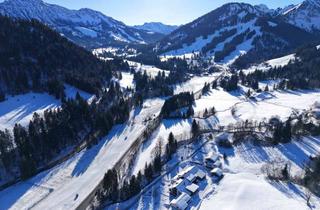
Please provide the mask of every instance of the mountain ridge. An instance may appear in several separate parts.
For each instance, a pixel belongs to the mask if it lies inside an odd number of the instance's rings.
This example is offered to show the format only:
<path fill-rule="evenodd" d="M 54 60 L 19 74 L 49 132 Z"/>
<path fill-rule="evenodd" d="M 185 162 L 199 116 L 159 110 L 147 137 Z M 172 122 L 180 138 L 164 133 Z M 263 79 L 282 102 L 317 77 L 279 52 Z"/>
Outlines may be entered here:
<path fill-rule="evenodd" d="M 247 3 L 228 3 L 220 7 L 189 23 L 184 25 L 173 32 L 157 43 L 155 49 L 160 54 L 174 56 L 194 53 L 206 56 L 213 57 L 216 62 L 228 63 L 234 61 L 240 57 L 248 62 L 258 62 L 264 59 L 270 59 L 276 56 L 284 55 L 298 47 L 309 42 L 317 39 L 316 34 L 290 23 L 278 15 L 276 10 L 272 10 L 262 5 L 255 6 Z M 248 53 L 251 54 L 250 59 L 244 55 Z M 242 65 L 246 62 L 242 61 Z"/>
<path fill-rule="evenodd" d="M 103 14 L 101 12 L 86 8 L 75 10 L 71 10 L 57 5 L 46 3 L 41 0 L 7 0 L 0 4 L 0 14 L 11 17 L 30 20 L 32 19 L 36 19 L 46 24 L 66 37 L 76 43 L 87 48 L 96 48 L 100 47 L 133 44 L 148 44 L 160 39 L 163 35 L 156 33 L 152 34 L 146 31 L 137 29 L 133 27 L 128 26 L 123 23 Z"/>

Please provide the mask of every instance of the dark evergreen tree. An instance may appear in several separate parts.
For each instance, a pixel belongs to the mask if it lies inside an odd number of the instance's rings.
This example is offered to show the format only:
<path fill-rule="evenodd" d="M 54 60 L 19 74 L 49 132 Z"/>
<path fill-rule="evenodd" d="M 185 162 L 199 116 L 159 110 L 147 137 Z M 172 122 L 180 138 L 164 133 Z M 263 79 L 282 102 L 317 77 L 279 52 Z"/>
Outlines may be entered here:
<path fill-rule="evenodd" d="M 193 120 L 192 125 L 192 130 L 191 130 L 193 137 L 195 137 L 199 134 L 200 128 L 199 130 L 199 125 L 196 120 Z"/>

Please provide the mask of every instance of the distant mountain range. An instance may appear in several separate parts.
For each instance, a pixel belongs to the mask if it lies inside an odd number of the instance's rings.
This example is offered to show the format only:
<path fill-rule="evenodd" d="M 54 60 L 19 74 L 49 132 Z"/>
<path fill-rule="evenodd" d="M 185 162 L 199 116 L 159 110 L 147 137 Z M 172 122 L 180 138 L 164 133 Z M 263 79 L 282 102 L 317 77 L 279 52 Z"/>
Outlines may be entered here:
<path fill-rule="evenodd" d="M 216 62 L 228 62 L 233 61 L 240 56 L 237 63 L 243 65 L 265 59 L 279 56 L 285 54 L 306 43 L 319 40 L 320 18 L 320 0 L 307 0 L 301 4 L 288 7 L 284 9 L 270 10 L 264 5 L 255 6 L 243 3 L 228 3 L 199 18 L 194 21 L 179 28 L 157 43 L 156 48 L 159 54 L 168 55 L 181 55 L 195 53 L 207 56 L 214 57 Z"/>
<path fill-rule="evenodd" d="M 90 9 L 70 10 L 60 6 L 46 3 L 41 0 L 7 0 L 0 4 L 0 14 L 12 17 L 26 19 L 36 19 L 48 25 L 71 40 L 78 44 L 88 48 L 95 48 L 107 46 L 114 46 L 125 45 L 129 43 L 138 44 L 146 44 L 154 42 L 163 37 L 163 34 L 142 30 L 128 26 L 123 23 L 96 11 Z"/>
<path fill-rule="evenodd" d="M 105 15 L 100 12 L 89 9 L 70 10 L 63 7 L 46 3 L 41 0 L 7 0 L 0 4 L 0 14 L 16 18 L 29 19 L 36 19 L 46 24 L 64 36 L 76 43 L 89 49 L 113 46 L 120 47 L 131 45 L 154 45 L 156 53 L 164 55 L 181 55 L 193 53 L 214 57 L 216 62 L 228 62 L 237 60 L 237 64 L 241 65 L 283 55 L 306 43 L 319 40 L 320 28 L 320 0 L 306 0 L 300 4 L 274 10 L 264 5 L 253 5 L 242 3 L 228 3 L 197 19 L 190 23 L 180 26 L 171 26 L 156 22 L 146 23 L 140 26 L 128 26 L 123 23 Z"/>
<path fill-rule="evenodd" d="M 169 34 L 178 28 L 180 26 L 172 25 L 166 25 L 160 22 L 149 22 L 151 23 L 146 23 L 142 25 L 138 25 L 134 26 L 135 28 L 152 32 L 168 35 L 166 34 Z"/>

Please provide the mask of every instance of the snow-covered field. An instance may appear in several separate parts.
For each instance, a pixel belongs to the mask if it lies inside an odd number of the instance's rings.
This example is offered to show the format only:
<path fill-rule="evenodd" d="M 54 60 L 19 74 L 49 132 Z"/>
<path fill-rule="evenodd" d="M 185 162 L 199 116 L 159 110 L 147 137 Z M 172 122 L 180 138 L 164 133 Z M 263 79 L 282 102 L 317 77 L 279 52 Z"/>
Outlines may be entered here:
<path fill-rule="evenodd" d="M 291 210 L 297 209 L 301 210 L 305 210 L 309 209 L 303 196 L 300 195 L 304 193 L 302 188 L 292 184 L 293 185 L 282 183 L 269 183 L 264 177 L 264 176 L 247 173 L 242 173 L 238 174 L 226 174 L 218 187 L 212 196 L 204 199 L 199 209 L 202 210 L 210 210 L 215 206 L 222 210 L 268 210 L 272 209 Z"/>
<path fill-rule="evenodd" d="M 134 83 L 134 75 L 130 73 L 126 72 L 121 72 L 122 76 L 122 79 L 120 81 L 120 86 L 124 88 L 130 87 L 128 88 L 134 88 L 135 84 Z"/>
<path fill-rule="evenodd" d="M 23 126 L 27 126 L 29 122 L 32 118 L 34 113 L 36 112 L 41 115 L 45 110 L 59 107 L 61 105 L 61 101 L 50 95 L 46 93 L 34 93 L 30 93 L 13 96 L 7 96 L 7 99 L 3 102 L 0 103 L 0 130 L 8 129 L 11 130 L 17 122 Z M 75 98 L 77 91 L 85 100 L 90 100 L 93 96 L 87 93 L 69 85 L 65 85 L 65 93 L 68 98 Z"/>
<path fill-rule="evenodd" d="M 159 114 L 164 101 L 160 99 L 147 100 L 143 105 L 143 108 L 138 108 L 132 111 L 130 119 L 127 124 L 114 127 L 107 137 L 101 140 L 98 145 L 86 150 L 82 151 L 69 160 L 59 165 L 54 168 L 44 172 L 29 180 L 21 182 L 0 192 L 0 197 L 1 209 L 27 209 L 31 208 L 36 209 L 75 209 L 80 202 L 86 198 L 86 197 L 96 186 L 103 177 L 105 172 L 115 164 L 131 145 L 140 134 L 146 125 L 145 120 L 154 117 Z"/>
<path fill-rule="evenodd" d="M 154 66 L 146 65 L 136 62 L 132 61 L 131 61 L 127 61 L 130 67 L 134 68 L 137 71 L 139 71 L 143 73 L 146 71 L 149 76 L 153 77 L 157 76 L 159 72 L 165 72 L 165 75 L 168 76 L 170 72 L 167 70 L 160 69 Z"/>
<path fill-rule="evenodd" d="M 21 125 L 26 126 L 32 118 L 34 112 L 43 113 L 47 109 L 55 108 L 60 106 L 61 102 L 53 97 L 45 93 L 41 94 L 37 93 L 28 93 L 28 94 L 13 96 L 9 96 L 6 101 L 0 103 L 0 129 L 2 130 L 7 129 L 11 130 L 17 122 L 21 124 Z"/>
<path fill-rule="evenodd" d="M 220 71 L 219 73 L 215 73 L 205 76 L 193 76 L 191 79 L 184 83 L 176 85 L 174 90 L 174 94 L 178 94 L 182 92 L 194 92 L 194 93 L 201 90 L 204 86 L 205 83 L 210 83 L 214 81 L 221 73 Z"/>
<path fill-rule="evenodd" d="M 200 113 L 207 109 L 208 111 L 214 106 L 217 112 L 216 116 L 211 117 L 206 120 L 206 123 L 210 122 L 213 124 L 227 125 L 238 121 L 253 120 L 260 121 L 268 119 L 275 116 L 279 116 L 283 120 L 289 117 L 292 112 L 295 112 L 309 109 L 315 102 L 320 101 L 320 90 L 315 90 L 279 91 L 263 92 L 259 94 L 256 94 L 256 100 L 249 100 L 244 97 L 244 91 L 227 92 L 220 89 L 216 90 L 212 90 L 209 94 L 204 96 L 200 99 L 195 101 L 194 109 L 196 113 Z"/>

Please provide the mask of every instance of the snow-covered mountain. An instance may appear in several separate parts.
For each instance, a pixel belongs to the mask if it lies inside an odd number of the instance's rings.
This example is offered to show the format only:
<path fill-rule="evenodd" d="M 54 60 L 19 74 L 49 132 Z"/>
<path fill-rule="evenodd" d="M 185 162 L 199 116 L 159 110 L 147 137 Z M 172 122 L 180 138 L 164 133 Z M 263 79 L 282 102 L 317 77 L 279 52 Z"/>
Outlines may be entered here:
<path fill-rule="evenodd" d="M 88 48 L 95 48 L 113 45 L 121 45 L 131 43 L 137 43 L 141 44 L 146 43 L 150 43 L 160 39 L 163 35 L 156 33 L 151 33 L 147 31 L 137 29 L 133 27 L 130 27 L 121 22 L 116 20 L 101 13 L 90 9 L 70 10 L 60 6 L 46 3 L 41 0 L 6 0 L 2 3 L 0 3 L 0 14 L 12 17 L 26 19 L 36 19 L 50 26 L 71 40 L 79 44 Z"/>
<path fill-rule="evenodd" d="M 320 31 L 320 0 L 306 0 L 300 4 L 292 6 L 286 10 L 281 14 L 287 22 L 308 31 Z"/>
<path fill-rule="evenodd" d="M 157 43 L 156 49 L 160 54 L 167 55 L 181 55 L 193 53 L 199 53 L 207 56 L 214 57 L 216 62 L 226 62 L 233 61 L 240 56 L 242 61 L 237 63 L 244 65 L 248 63 L 257 61 L 282 55 L 308 41 L 317 39 L 315 35 L 298 27 L 290 24 L 276 16 L 276 11 L 269 9 L 264 5 L 255 6 L 243 3 L 230 3 L 224 5 L 186 25 L 182 26 Z M 246 54 L 248 56 L 241 56 Z"/>
<path fill-rule="evenodd" d="M 160 22 L 152 22 L 148 23 L 144 23 L 143 25 L 138 25 L 134 26 L 135 28 L 148 31 L 153 32 L 164 34 L 166 35 L 169 34 L 178 28 L 180 26 L 172 25 L 167 25 Z"/>

